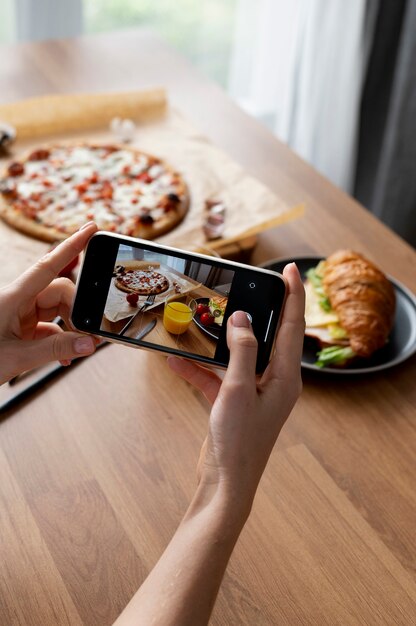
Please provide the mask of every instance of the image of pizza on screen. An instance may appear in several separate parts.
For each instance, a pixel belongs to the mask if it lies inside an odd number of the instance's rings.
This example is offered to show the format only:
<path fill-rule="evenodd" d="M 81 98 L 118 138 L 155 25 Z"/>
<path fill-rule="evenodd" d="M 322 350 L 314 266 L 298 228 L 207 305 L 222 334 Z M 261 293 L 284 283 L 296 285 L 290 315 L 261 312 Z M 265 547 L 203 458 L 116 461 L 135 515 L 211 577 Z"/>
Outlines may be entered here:
<path fill-rule="evenodd" d="M 183 176 L 160 158 L 140 151 L 132 147 L 75 142 L 68 144 L 56 144 L 44 145 L 16 158 L 0 174 L 0 216 L 13 227 L 24 233 L 43 240 L 53 242 L 64 239 L 76 231 L 88 221 L 94 220 L 100 229 L 145 239 L 153 239 L 173 229 L 184 217 L 189 207 L 189 192 Z"/>
<path fill-rule="evenodd" d="M 130 339 L 205 357 L 214 358 L 235 271 L 216 267 L 206 262 L 193 261 L 120 244 L 115 264 L 100 329 Z"/>

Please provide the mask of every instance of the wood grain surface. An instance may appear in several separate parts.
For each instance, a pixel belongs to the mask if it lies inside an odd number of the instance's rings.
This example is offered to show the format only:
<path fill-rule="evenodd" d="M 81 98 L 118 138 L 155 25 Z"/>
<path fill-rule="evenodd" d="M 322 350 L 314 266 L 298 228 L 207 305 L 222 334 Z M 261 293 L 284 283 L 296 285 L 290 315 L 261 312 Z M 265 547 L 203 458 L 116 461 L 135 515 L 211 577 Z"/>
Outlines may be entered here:
<path fill-rule="evenodd" d="M 171 373 L 161 355 L 112 345 L 72 368 L 17 407 L 4 414 L 0 423 L 0 623 L 6 625 L 111 624 L 162 552 L 184 512 L 195 487 L 195 467 L 206 430 L 209 408 L 201 396 Z M 251 516 L 232 557 L 211 621 L 218 626 L 370 624 L 407 625 L 415 623 L 416 517 L 416 361 L 415 357 L 389 372 L 346 379 L 305 372 L 303 393 L 280 437 L 261 484 Z M 3 46 L 0 56 L 0 98 L 5 101 L 49 93 L 123 90 L 160 85 L 166 86 L 172 99 L 209 137 L 290 204 L 305 203 L 305 217 L 259 236 L 251 261 L 256 263 L 281 256 L 328 253 L 346 245 L 362 251 L 415 293 L 416 289 L 416 253 L 346 194 L 338 190 L 234 104 L 217 86 L 200 76 L 184 59 L 149 32 L 130 31 L 65 41 Z M 2 285 L 43 252 L 44 246 L 0 224 L 0 281 Z"/>

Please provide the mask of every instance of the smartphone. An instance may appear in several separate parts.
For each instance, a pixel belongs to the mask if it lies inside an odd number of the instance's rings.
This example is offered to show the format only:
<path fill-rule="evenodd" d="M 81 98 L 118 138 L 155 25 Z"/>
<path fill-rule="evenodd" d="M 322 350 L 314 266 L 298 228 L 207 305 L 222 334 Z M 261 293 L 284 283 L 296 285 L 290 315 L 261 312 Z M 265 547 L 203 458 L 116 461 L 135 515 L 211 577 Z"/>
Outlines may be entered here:
<path fill-rule="evenodd" d="M 146 241 L 98 231 L 90 240 L 85 251 L 82 267 L 79 274 L 71 318 L 75 329 L 128 345 L 177 355 L 217 367 L 227 368 L 229 357 L 226 336 L 227 319 L 235 310 L 244 310 L 248 315 L 258 342 L 257 373 L 264 371 L 273 352 L 276 334 L 284 304 L 286 292 L 286 280 L 278 273 L 200 254 L 191 253 Z"/>

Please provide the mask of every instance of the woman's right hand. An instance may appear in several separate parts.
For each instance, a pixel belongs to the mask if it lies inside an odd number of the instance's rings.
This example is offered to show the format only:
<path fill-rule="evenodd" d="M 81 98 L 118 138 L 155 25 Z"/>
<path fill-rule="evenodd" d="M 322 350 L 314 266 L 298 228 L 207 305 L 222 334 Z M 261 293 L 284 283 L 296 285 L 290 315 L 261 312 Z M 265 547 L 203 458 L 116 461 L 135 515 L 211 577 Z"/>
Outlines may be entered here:
<path fill-rule="evenodd" d="M 193 362 L 173 357 L 168 358 L 169 366 L 183 378 L 200 390 L 213 405 L 211 412 L 207 437 L 203 445 L 198 471 L 201 486 L 209 484 L 222 489 L 232 497 L 242 499 L 249 510 L 259 482 L 276 440 L 302 390 L 300 366 L 304 333 L 304 311 L 305 301 L 304 288 L 296 265 L 292 263 L 285 267 L 284 274 L 288 284 L 288 293 L 281 323 L 277 336 L 275 353 L 262 377 L 258 380 L 255 372 L 257 352 L 257 343 L 246 314 L 241 311 L 235 312 L 229 319 L 227 329 L 227 341 L 230 351 L 230 362 L 223 381 L 214 373 Z"/>

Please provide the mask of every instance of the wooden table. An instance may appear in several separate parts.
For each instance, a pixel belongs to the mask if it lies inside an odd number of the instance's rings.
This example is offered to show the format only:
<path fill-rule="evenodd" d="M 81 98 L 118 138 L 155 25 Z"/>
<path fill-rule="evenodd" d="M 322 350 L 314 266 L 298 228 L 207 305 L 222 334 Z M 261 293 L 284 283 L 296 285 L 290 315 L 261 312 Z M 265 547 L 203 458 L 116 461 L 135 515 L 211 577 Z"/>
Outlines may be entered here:
<path fill-rule="evenodd" d="M 160 355 L 111 345 L 75 367 L 0 422 L 0 543 L 1 563 L 0 623 L 9 625 L 110 624 L 153 566 L 180 520 L 195 487 L 195 465 L 207 425 L 208 408 L 201 396 L 171 374 Z M 253 512 L 233 555 L 212 618 L 212 625 L 294 624 L 412 624 L 416 618 L 416 491 L 416 358 L 412 359 L 391 371 L 370 376 L 344 379 L 304 373 L 304 392 L 281 435 L 258 492 Z M 257 263 L 273 257 L 314 253 L 326 254 L 341 246 L 363 250 L 385 270 L 416 292 L 416 253 L 345 194 L 334 187 L 242 111 L 215 85 L 201 77 L 188 63 L 150 33 L 135 31 L 74 40 L 3 47 L 0 57 L 1 99 L 10 100 L 51 92 L 133 89 L 158 84 L 168 87 L 171 98 L 209 137 L 289 203 L 306 202 L 306 217 L 261 236 L 251 261 Z M 33 256 L 32 240 L 22 237 L 21 242 Z M 0 224 L 3 243 L 8 231 Z"/>

